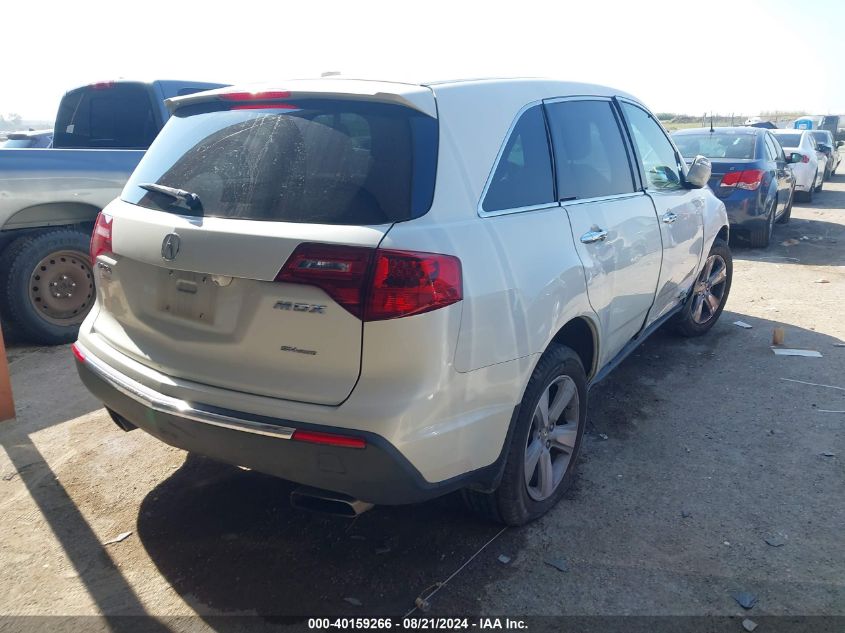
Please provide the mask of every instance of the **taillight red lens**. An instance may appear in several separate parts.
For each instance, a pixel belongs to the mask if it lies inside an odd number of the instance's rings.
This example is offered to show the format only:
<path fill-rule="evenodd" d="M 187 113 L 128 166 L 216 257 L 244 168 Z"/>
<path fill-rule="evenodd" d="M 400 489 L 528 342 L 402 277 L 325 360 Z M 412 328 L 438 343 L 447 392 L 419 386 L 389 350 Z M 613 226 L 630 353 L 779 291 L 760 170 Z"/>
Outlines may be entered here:
<path fill-rule="evenodd" d="M 750 170 L 737 171 L 726 174 L 722 179 L 720 183 L 720 187 L 737 187 L 742 189 L 751 190 L 757 189 L 760 185 L 765 173 L 762 170 L 752 169 Z"/>
<path fill-rule="evenodd" d="M 735 187 L 739 181 L 742 172 L 736 172 L 725 174 L 720 182 L 720 187 Z"/>
<path fill-rule="evenodd" d="M 295 430 L 291 438 L 293 440 L 319 444 L 361 449 L 366 448 L 366 441 L 362 438 L 328 433 L 314 432 L 299 430 Z"/>
<path fill-rule="evenodd" d="M 802 155 L 802 163 L 809 163 L 810 158 L 809 157 L 808 155 Z"/>
<path fill-rule="evenodd" d="M 71 350 L 76 360 L 81 363 L 85 363 L 85 356 L 75 342 L 71 347 Z"/>
<path fill-rule="evenodd" d="M 335 301 L 351 313 L 365 321 L 385 320 L 427 312 L 448 306 L 462 299 L 462 276 L 460 260 L 454 256 L 428 253 L 309 243 L 305 243 L 298 246 L 274 279 L 279 282 L 306 284 L 321 288 Z"/>
<path fill-rule="evenodd" d="M 296 283 L 316 286 L 322 289 L 340 305 L 359 318 L 363 317 L 363 291 L 374 252 L 372 248 L 308 243 L 304 243 L 297 247 L 275 278 L 279 282 Z"/>
<path fill-rule="evenodd" d="M 101 254 L 108 254 L 112 253 L 112 228 L 113 220 L 111 215 L 100 212 L 97 217 L 91 239 L 90 244 L 90 256 L 92 264 L 96 263 L 97 257 Z"/>
<path fill-rule="evenodd" d="M 453 256 L 437 254 L 387 250 L 378 250 L 364 319 L 370 321 L 390 319 L 422 313 L 448 306 L 462 299 L 462 278 L 460 260 Z"/>
<path fill-rule="evenodd" d="M 750 170 L 745 170 L 741 173 L 739 182 L 737 184 L 738 188 L 749 190 L 756 190 L 760 185 L 765 174 L 763 170 L 752 169 Z"/>

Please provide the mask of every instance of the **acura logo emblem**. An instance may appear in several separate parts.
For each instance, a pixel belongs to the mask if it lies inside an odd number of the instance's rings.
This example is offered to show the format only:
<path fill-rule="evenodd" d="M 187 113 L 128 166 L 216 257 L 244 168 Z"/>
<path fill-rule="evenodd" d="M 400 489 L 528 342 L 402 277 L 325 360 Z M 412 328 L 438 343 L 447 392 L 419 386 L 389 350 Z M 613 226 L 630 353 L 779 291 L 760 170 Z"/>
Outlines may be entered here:
<path fill-rule="evenodd" d="M 180 249 L 181 240 L 178 234 L 172 233 L 166 235 L 162 243 L 161 254 L 162 258 L 167 261 L 171 261 L 175 259 Z"/>

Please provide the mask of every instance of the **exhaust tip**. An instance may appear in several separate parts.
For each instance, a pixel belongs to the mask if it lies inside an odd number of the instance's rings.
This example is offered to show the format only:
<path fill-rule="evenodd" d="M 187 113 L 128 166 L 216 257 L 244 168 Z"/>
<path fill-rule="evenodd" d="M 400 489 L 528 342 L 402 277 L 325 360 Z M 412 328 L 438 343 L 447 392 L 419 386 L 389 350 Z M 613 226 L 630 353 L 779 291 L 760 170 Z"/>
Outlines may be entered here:
<path fill-rule="evenodd" d="M 290 496 L 290 503 L 295 508 L 333 516 L 353 518 L 371 509 L 373 504 L 356 499 L 348 495 L 307 487 L 301 487 L 294 490 Z"/>

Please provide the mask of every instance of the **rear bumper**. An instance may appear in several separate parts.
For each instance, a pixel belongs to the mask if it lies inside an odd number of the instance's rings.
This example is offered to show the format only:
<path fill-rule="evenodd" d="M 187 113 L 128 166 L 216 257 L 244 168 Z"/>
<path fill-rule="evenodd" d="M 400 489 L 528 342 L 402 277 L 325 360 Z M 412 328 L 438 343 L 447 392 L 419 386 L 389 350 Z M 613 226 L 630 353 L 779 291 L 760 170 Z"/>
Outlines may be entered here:
<path fill-rule="evenodd" d="M 760 223 L 766 223 L 765 208 L 765 199 L 761 197 L 759 191 L 738 191 L 733 193 L 730 197 L 723 199 L 731 228 L 752 229 Z"/>
<path fill-rule="evenodd" d="M 304 485 L 345 494 L 374 504 L 391 505 L 420 502 L 443 495 L 463 487 L 494 488 L 501 476 L 505 454 L 489 466 L 436 483 L 428 482 L 413 465 L 387 440 L 375 433 L 302 423 L 228 410 L 213 406 L 186 402 L 157 392 L 117 372 L 83 348 L 84 361 L 77 357 L 77 367 L 81 380 L 89 390 L 109 408 L 136 426 L 169 445 L 227 463 L 245 467 Z M 296 429 L 358 437 L 366 441 L 366 448 L 321 445 L 291 439 Z"/>

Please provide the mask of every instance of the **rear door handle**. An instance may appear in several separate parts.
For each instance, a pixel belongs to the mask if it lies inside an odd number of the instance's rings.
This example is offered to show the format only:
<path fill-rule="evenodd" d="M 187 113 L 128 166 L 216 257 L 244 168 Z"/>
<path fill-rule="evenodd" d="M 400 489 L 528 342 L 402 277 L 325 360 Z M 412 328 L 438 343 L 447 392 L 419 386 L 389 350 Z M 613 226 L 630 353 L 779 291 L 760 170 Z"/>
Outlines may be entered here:
<path fill-rule="evenodd" d="M 677 214 L 671 211 L 669 211 L 662 216 L 662 222 L 669 224 L 674 223 L 678 218 Z"/>
<path fill-rule="evenodd" d="M 585 244 L 589 244 L 604 241 L 607 237 L 607 231 L 605 230 L 596 228 L 585 233 L 580 237 L 580 241 Z"/>

